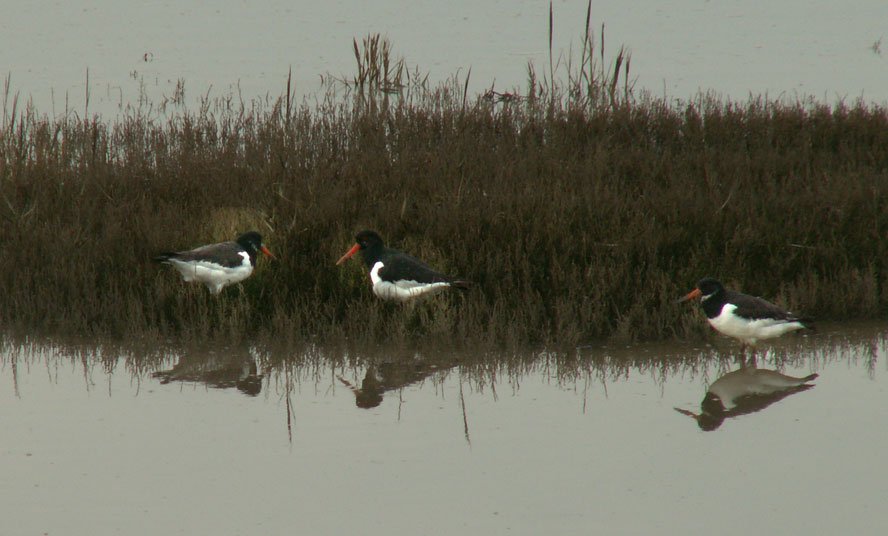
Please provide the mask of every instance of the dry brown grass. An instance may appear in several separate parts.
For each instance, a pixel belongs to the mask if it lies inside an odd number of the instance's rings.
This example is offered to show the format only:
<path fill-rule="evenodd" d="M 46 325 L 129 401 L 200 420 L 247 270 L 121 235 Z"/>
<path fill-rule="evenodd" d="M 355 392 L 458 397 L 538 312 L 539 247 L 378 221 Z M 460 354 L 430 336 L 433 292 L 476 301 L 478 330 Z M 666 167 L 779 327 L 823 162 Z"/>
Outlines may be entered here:
<path fill-rule="evenodd" d="M 593 77 L 584 51 L 582 70 L 541 83 L 532 76 L 525 94 L 515 99 L 469 98 L 460 79 L 431 89 L 422 83 L 380 87 L 373 100 L 330 97 L 317 106 L 294 106 L 289 89 L 280 100 L 239 104 L 229 99 L 159 117 L 137 111 L 115 123 L 72 116 L 53 119 L 8 103 L 0 134 L 0 282 L 0 321 L 5 326 L 96 335 L 291 341 L 353 339 L 446 341 L 459 344 L 577 343 L 613 337 L 623 340 L 687 337 L 703 328 L 698 312 L 672 302 L 706 274 L 740 290 L 768 297 L 809 316 L 833 319 L 884 316 L 888 309 L 888 240 L 888 116 L 883 108 L 862 104 L 727 102 L 703 95 L 691 102 L 678 103 L 633 96 L 629 84 L 620 92 L 614 78 Z M 437 297 L 409 310 L 373 299 L 361 263 L 332 267 L 359 229 L 374 228 L 391 244 L 476 283 L 469 294 Z M 216 299 L 148 261 L 154 254 L 236 236 L 251 227 L 261 231 L 280 262 L 263 262 L 251 278 Z M 629 65 L 622 60 L 596 72 L 611 73 Z"/>

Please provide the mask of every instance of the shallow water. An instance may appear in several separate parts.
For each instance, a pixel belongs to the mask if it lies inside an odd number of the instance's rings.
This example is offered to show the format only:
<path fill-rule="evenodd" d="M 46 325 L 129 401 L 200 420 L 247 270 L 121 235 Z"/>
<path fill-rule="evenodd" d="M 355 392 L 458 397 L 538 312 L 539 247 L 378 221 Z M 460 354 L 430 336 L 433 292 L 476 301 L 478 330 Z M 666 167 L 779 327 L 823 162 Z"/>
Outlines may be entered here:
<path fill-rule="evenodd" d="M 137 105 L 143 93 L 156 106 L 176 92 L 177 83 L 184 79 L 187 102 L 194 107 L 201 96 L 278 97 L 285 92 L 287 75 L 291 68 L 297 96 L 311 96 L 320 89 L 320 75 L 351 76 L 356 72 L 351 41 L 378 32 L 392 40 L 396 53 L 436 82 L 471 69 L 470 90 L 476 94 L 493 85 L 500 91 L 525 87 L 529 60 L 540 74 L 548 71 L 548 2 L 535 0 L 451 2 L 390 1 L 383 4 L 346 0 L 306 3 L 185 0 L 136 4 L 104 0 L 70 3 L 49 0 L 4 3 L 0 22 L 0 75 L 10 75 L 12 92 L 32 99 L 42 113 L 83 112 L 114 115 L 120 106 Z M 609 63 L 622 44 L 631 51 L 631 73 L 638 89 L 686 100 L 701 90 L 738 100 L 761 94 L 793 100 L 799 95 L 811 95 L 827 103 L 860 97 L 884 104 L 888 99 L 888 41 L 883 45 L 888 2 L 865 0 L 853 3 L 793 0 L 732 3 L 685 0 L 674 2 L 601 0 L 593 3 L 590 23 L 597 41 L 605 23 L 605 57 Z M 554 1 L 553 55 L 566 61 L 571 50 L 578 51 L 585 24 L 586 0 Z M 86 106 L 87 69 L 89 73 L 90 105 Z"/>
<path fill-rule="evenodd" d="M 6 341 L 0 364 L 0 461 L 3 534 L 344 534 L 581 534 L 585 533 L 744 534 L 753 533 L 878 534 L 888 521 L 883 502 L 888 493 L 888 470 L 882 460 L 888 436 L 886 361 L 888 324 L 826 325 L 807 337 L 788 337 L 757 357 L 757 367 L 796 376 L 819 374 L 811 389 L 745 405 L 706 431 L 675 407 L 698 414 L 707 387 L 737 366 L 731 342 L 713 336 L 710 344 L 655 344 L 620 348 L 585 348 L 567 355 L 555 353 L 480 356 L 457 352 L 377 349 L 363 352 L 316 348 L 281 353 L 259 348 L 238 351 L 178 348 L 128 349 L 107 345 Z"/>

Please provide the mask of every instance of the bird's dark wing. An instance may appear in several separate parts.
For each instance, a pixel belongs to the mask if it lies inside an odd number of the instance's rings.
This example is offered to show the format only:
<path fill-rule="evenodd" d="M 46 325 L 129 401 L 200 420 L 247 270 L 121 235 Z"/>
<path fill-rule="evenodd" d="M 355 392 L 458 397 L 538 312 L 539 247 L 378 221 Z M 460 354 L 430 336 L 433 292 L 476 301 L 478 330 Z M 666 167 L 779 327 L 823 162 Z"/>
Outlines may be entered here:
<path fill-rule="evenodd" d="M 227 268 L 234 268 L 242 265 L 244 259 L 240 253 L 242 249 L 236 242 L 230 241 L 220 243 L 207 245 L 196 248 L 192 250 L 174 253 L 173 258 L 186 262 L 211 262 Z"/>
<path fill-rule="evenodd" d="M 390 281 L 405 280 L 425 284 L 440 282 L 451 282 L 453 279 L 440 273 L 421 261 L 408 255 L 401 253 L 386 255 L 382 260 L 384 267 L 377 272 L 383 280 Z"/>
<path fill-rule="evenodd" d="M 791 322 L 801 320 L 794 314 L 784 310 L 772 303 L 761 298 L 748 295 L 733 291 L 727 291 L 727 300 L 737 306 L 734 314 L 743 318 L 748 319 L 766 318 L 778 320 L 783 320 Z"/>

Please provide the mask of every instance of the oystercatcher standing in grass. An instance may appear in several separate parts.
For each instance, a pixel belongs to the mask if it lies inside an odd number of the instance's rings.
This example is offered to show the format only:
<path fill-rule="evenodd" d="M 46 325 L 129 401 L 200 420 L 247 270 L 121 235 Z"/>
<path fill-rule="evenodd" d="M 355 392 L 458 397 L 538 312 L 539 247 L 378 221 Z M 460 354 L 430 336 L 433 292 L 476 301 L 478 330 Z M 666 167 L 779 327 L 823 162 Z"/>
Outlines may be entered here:
<path fill-rule="evenodd" d="M 205 284 L 212 294 L 218 295 L 226 285 L 240 282 L 250 276 L 256 263 L 257 253 L 260 251 L 269 257 L 274 258 L 270 251 L 264 246 L 261 235 L 257 232 L 251 231 L 241 235 L 237 240 L 207 245 L 187 251 L 162 254 L 153 258 L 154 262 L 170 264 L 180 272 L 186 282 L 194 281 Z"/>
<path fill-rule="evenodd" d="M 433 294 L 451 288 L 465 289 L 471 284 L 467 281 L 443 275 L 416 258 L 392 249 L 386 248 L 380 236 L 374 231 L 362 231 L 356 235 L 356 244 L 350 249 L 336 262 L 337 267 L 359 251 L 370 272 L 373 293 L 378 297 L 385 300 L 393 300 L 403 302 L 420 296 Z"/>
<path fill-rule="evenodd" d="M 700 297 L 702 307 L 711 326 L 721 333 L 739 340 L 745 345 L 754 346 L 757 341 L 777 337 L 794 330 L 810 328 L 808 320 L 799 317 L 761 298 L 725 289 L 720 282 L 712 278 L 704 278 L 697 283 L 696 288 L 678 301 L 682 302 Z"/>

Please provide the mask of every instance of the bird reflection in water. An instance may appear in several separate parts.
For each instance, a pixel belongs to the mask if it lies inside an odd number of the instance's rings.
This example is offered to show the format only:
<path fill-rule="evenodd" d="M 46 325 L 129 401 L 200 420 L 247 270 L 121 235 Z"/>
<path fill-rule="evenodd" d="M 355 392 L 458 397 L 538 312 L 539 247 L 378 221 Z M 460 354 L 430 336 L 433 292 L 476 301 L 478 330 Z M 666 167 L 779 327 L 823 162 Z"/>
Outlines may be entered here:
<path fill-rule="evenodd" d="M 185 382 L 202 383 L 212 388 L 223 389 L 235 388 L 248 396 L 256 396 L 261 392 L 263 375 L 259 374 L 256 360 L 247 352 L 225 352 L 219 353 L 210 351 L 182 355 L 176 365 L 169 370 L 154 372 L 153 377 L 158 378 L 163 385 L 174 381 Z"/>
<path fill-rule="evenodd" d="M 701 404 L 701 413 L 697 414 L 680 408 L 673 408 L 678 412 L 694 418 L 702 430 L 709 431 L 717 429 L 726 419 L 759 411 L 792 394 L 812 388 L 814 384 L 808 383 L 819 377 L 816 373 L 801 378 L 785 375 L 776 371 L 758 368 L 752 363 L 722 376 L 711 384 Z"/>
<path fill-rule="evenodd" d="M 369 366 L 359 387 L 353 384 L 341 376 L 336 377 L 354 393 L 357 407 L 367 409 L 374 408 L 381 404 L 385 392 L 397 390 L 412 384 L 417 383 L 438 372 L 452 368 L 457 363 L 439 363 L 412 360 L 406 361 L 384 362 Z"/>

